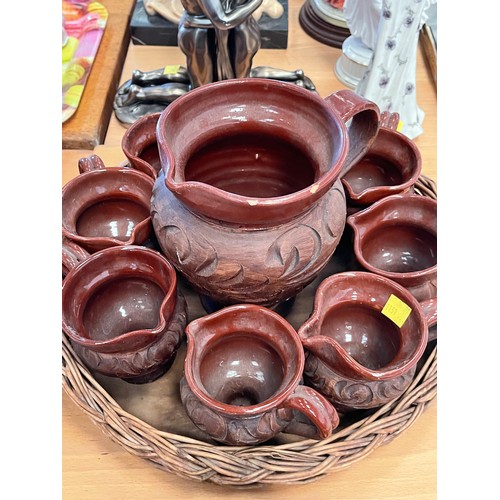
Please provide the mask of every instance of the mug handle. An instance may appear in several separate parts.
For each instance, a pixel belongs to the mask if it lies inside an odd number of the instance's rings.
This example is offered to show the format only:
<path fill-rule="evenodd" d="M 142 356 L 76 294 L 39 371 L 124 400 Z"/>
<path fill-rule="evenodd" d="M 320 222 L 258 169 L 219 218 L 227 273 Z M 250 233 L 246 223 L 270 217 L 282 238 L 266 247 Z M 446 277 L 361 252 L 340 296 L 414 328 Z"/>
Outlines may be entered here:
<path fill-rule="evenodd" d="M 380 127 L 391 130 L 396 131 L 400 121 L 400 117 L 399 113 L 395 112 L 392 113 L 388 111 L 384 111 L 380 117 Z"/>
<path fill-rule="evenodd" d="M 283 406 L 297 411 L 301 414 L 307 417 L 308 421 L 301 419 L 299 414 L 294 418 L 283 431 L 283 432 L 313 439 L 323 439 L 329 437 L 334 429 L 339 425 L 339 416 L 336 410 L 328 400 L 318 392 L 310 387 L 302 385 L 298 385 L 293 393 L 288 397 Z"/>
<path fill-rule="evenodd" d="M 62 271 L 63 279 L 73 269 L 81 262 L 87 259 L 90 255 L 90 253 L 73 241 L 63 236 L 62 247 Z"/>
<path fill-rule="evenodd" d="M 341 177 L 347 173 L 354 164 L 355 164 L 365 155 L 377 136 L 380 125 L 380 111 L 377 104 L 359 95 L 356 92 L 346 89 L 331 94 L 324 99 L 327 103 L 340 117 L 345 124 L 352 120 L 348 127 L 349 143 L 349 150 L 341 173 Z"/>
<path fill-rule="evenodd" d="M 96 170 L 105 170 L 106 167 L 102 159 L 97 155 L 93 154 L 87 157 L 83 157 L 79 159 L 78 164 L 79 172 L 82 173 L 88 172 Z"/>
<path fill-rule="evenodd" d="M 107 170 L 107 168 L 103 161 L 98 155 L 92 154 L 91 156 L 85 157 L 80 158 L 78 162 L 78 166 L 80 174 L 97 170 Z M 147 172 L 143 169 L 139 169 L 130 162 L 128 158 L 117 165 L 117 168 L 128 169 L 133 170 L 134 172 L 142 174 L 151 178 L 156 179 L 156 175 L 153 176 L 152 172 Z"/>

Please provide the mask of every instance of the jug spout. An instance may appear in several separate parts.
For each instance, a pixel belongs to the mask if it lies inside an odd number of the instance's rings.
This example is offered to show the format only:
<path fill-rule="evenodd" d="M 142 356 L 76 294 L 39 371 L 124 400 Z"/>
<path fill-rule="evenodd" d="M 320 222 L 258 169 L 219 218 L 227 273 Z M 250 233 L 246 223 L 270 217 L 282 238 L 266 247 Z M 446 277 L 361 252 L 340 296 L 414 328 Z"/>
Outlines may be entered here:
<path fill-rule="evenodd" d="M 353 379 L 358 379 L 379 380 L 387 378 L 383 371 L 372 370 L 362 365 L 349 355 L 346 350 L 341 347 L 336 341 L 331 338 L 326 336 L 320 335 L 302 339 L 303 346 L 332 370 L 346 377 Z"/>
<path fill-rule="evenodd" d="M 195 352 L 201 352 L 206 344 L 214 335 L 214 329 L 206 325 L 206 319 L 203 317 L 192 321 L 186 326 L 185 331 L 187 337 L 188 343 L 188 351 Z"/>
<path fill-rule="evenodd" d="M 340 91 L 325 100 L 305 89 L 292 85 L 266 79 L 247 78 L 222 81 L 194 89 L 177 100 L 162 113 L 158 121 L 156 132 L 165 186 L 189 209 L 206 217 L 234 224 L 252 224 L 262 226 L 281 223 L 303 214 L 331 189 L 342 170 L 347 168 L 368 150 L 375 138 L 379 127 L 379 109 L 376 104 L 350 91 Z"/>
<path fill-rule="evenodd" d="M 322 362 L 332 371 L 350 379 L 372 381 L 388 380 L 404 373 L 416 363 L 422 354 L 427 343 L 427 324 L 422 309 L 417 301 L 406 289 L 389 279 L 370 273 L 358 271 L 334 274 L 321 283 L 316 291 L 313 315 L 299 329 L 298 333 L 305 349 Z M 402 321 L 389 311 L 394 303 L 405 310 L 406 316 Z"/>

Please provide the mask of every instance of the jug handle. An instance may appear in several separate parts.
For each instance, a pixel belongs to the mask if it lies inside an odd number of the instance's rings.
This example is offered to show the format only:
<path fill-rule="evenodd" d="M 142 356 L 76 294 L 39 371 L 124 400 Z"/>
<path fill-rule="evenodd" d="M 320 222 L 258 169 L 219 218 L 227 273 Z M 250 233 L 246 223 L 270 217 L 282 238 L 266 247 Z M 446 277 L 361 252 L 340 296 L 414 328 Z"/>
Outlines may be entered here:
<path fill-rule="evenodd" d="M 395 112 L 392 113 L 388 111 L 384 111 L 380 117 L 380 127 L 391 130 L 396 131 L 400 121 L 400 117 L 399 113 Z"/>
<path fill-rule="evenodd" d="M 345 175 L 354 164 L 365 155 L 371 145 L 377 136 L 380 125 L 380 111 L 377 104 L 359 95 L 351 90 L 346 89 L 335 92 L 324 99 L 334 111 L 338 113 L 345 124 L 352 120 L 348 127 L 349 143 L 349 150 L 342 169 L 341 176 Z"/>
<path fill-rule="evenodd" d="M 339 416 L 336 410 L 330 402 L 322 395 L 310 387 L 302 385 L 298 385 L 294 391 L 283 404 L 283 407 L 296 410 L 308 419 L 301 419 L 300 415 L 296 415 L 283 431 L 283 432 L 314 439 L 323 439 L 329 437 L 334 429 L 339 425 Z"/>
<path fill-rule="evenodd" d="M 90 255 L 90 253 L 79 245 L 71 240 L 63 236 L 62 247 L 62 272 L 63 278 L 73 269 L 81 262 L 87 259 Z"/>
<path fill-rule="evenodd" d="M 89 172 L 95 170 L 105 170 L 106 168 L 104 163 L 102 159 L 98 155 L 92 154 L 91 156 L 85 157 L 79 159 L 78 164 L 79 172 L 82 173 Z"/>

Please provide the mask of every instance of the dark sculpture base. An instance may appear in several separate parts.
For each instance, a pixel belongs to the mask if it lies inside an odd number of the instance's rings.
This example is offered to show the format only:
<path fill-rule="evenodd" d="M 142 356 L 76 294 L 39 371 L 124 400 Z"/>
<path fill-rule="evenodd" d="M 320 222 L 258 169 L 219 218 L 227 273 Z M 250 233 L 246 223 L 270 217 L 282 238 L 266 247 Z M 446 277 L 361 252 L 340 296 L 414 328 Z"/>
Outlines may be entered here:
<path fill-rule="evenodd" d="M 131 36 L 133 44 L 140 45 L 177 46 L 177 34 L 178 30 L 177 25 L 158 15 L 153 16 L 149 16 L 145 10 L 143 0 L 137 0 L 130 23 Z M 258 23 L 261 31 L 261 48 L 268 49 L 283 49 L 287 48 L 288 36 L 288 0 L 278 0 L 284 6 L 284 14 L 278 19 L 273 19 L 265 14 L 263 14 Z"/>
<path fill-rule="evenodd" d="M 138 70 L 133 71 L 132 78 L 120 86 L 115 96 L 113 105 L 116 117 L 122 124 L 131 124 L 146 115 L 161 112 L 178 97 L 190 91 L 189 77 L 186 68 L 182 66 L 172 66 L 176 71 L 166 74 L 163 68 L 145 72 Z M 317 88 L 308 76 L 300 69 L 290 71 L 266 66 L 258 66 L 251 69 L 250 77 L 259 78 L 268 78 L 293 83 L 301 86 L 315 93 Z"/>
<path fill-rule="evenodd" d="M 327 22 L 316 14 L 311 5 L 311 0 L 306 0 L 302 6 L 299 13 L 299 23 L 302 29 L 310 36 L 321 43 L 337 48 L 342 48 L 342 44 L 346 38 L 351 35 L 350 30 Z"/>

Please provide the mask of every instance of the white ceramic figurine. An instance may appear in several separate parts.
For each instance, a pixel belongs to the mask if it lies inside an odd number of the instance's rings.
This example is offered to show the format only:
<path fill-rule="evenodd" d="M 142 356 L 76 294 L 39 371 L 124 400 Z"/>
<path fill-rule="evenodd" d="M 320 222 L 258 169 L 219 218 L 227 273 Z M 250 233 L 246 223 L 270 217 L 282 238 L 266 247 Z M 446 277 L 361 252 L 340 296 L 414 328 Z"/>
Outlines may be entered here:
<path fill-rule="evenodd" d="M 416 64 L 419 34 L 420 30 L 427 19 L 427 9 L 438 0 L 346 0 L 344 6 L 344 14 L 351 33 L 360 38 L 364 44 L 372 50 L 373 54 L 366 71 L 355 89 L 357 93 L 376 103 L 382 111 L 398 112 L 402 123 L 401 132 L 412 139 L 423 133 L 422 123 L 424 118 L 424 113 L 417 103 L 416 96 Z"/>

